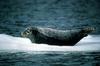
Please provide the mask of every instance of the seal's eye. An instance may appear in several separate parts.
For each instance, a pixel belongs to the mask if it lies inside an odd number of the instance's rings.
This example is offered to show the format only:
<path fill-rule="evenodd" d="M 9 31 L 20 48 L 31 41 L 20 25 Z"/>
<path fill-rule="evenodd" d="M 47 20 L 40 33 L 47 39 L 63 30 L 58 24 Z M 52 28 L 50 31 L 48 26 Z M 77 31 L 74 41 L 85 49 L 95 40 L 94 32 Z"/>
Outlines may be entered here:
<path fill-rule="evenodd" d="M 30 34 L 31 31 L 29 30 L 28 30 L 25 32 L 27 35 Z"/>

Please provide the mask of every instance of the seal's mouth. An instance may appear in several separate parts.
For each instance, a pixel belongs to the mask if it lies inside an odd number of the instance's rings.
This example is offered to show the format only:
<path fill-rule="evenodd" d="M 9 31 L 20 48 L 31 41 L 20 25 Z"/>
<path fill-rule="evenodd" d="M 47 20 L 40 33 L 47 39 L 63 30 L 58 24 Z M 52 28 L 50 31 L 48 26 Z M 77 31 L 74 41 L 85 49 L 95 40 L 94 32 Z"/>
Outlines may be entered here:
<path fill-rule="evenodd" d="M 23 33 L 25 32 L 21 32 L 21 37 L 25 37 L 24 38 L 27 36 Z"/>

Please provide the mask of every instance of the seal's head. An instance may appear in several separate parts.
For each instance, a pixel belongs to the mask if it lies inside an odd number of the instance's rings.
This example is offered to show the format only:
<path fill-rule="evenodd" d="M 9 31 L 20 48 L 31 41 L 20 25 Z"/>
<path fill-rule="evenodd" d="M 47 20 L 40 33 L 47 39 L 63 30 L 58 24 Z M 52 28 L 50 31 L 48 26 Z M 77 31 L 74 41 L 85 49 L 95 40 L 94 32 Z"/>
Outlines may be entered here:
<path fill-rule="evenodd" d="M 37 32 L 38 32 L 36 27 L 30 27 L 26 28 L 22 33 L 21 31 L 21 36 L 24 37 L 28 38 L 32 37 L 32 36 L 37 34 Z"/>

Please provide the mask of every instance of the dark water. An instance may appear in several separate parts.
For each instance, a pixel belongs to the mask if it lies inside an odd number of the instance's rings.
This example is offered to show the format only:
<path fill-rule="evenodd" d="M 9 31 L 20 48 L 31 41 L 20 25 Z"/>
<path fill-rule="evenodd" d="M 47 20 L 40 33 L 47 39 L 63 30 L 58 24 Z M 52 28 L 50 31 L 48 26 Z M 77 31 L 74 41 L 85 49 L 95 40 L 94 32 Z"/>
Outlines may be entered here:
<path fill-rule="evenodd" d="M 98 52 L 50 52 L 39 54 L 36 53 L 38 52 L 28 52 L 30 53 L 22 52 L 15 52 L 17 53 L 11 52 L 13 53 L 9 52 L 1 52 L 0 57 L 0 66 L 100 66 L 100 60 L 99 62 L 100 58 L 100 53 Z"/>
<path fill-rule="evenodd" d="M 100 37 L 97 36 L 100 34 L 100 0 L 0 0 L 0 66 L 100 66 L 100 40 L 99 42 Z M 58 47 L 52 46 L 47 46 L 43 45 L 43 46 L 32 44 L 29 40 L 21 39 L 20 34 L 27 26 L 35 26 L 48 27 L 52 28 L 65 30 L 66 29 L 73 29 L 80 28 L 84 27 L 91 26 L 96 28 L 96 31 L 91 34 L 95 34 L 96 35 L 91 37 L 85 40 L 89 41 L 89 43 L 84 43 L 84 40 L 82 44 L 83 45 L 79 44 L 78 46 L 71 47 L 65 46 L 64 48 L 59 46 Z M 27 50 L 32 49 L 33 51 L 22 51 L 22 49 L 23 49 Z M 49 52 L 42 52 L 41 50 L 40 52 L 42 46 L 43 51 L 47 51 L 49 49 Z M 21 49 L 21 51 L 13 51 L 11 50 L 16 50 Z M 60 51 L 63 51 L 61 52 L 57 52 L 56 49 Z M 55 50 L 54 52 L 50 51 L 51 50 Z M 19 36 L 20 37 L 15 37 L 15 36 Z M 6 33 L 8 36 L 5 35 Z M 63 49 L 68 48 L 65 50 Z M 38 50 L 40 51 L 38 51 L 36 51 L 35 50 Z M 65 51 L 68 50 L 70 51 Z M 2 35 L 3 33 L 4 35 Z M 11 37 L 12 36 L 14 37 Z M 96 51 L 97 50 L 99 51 Z"/>
<path fill-rule="evenodd" d="M 35 26 L 48 27 L 58 29 L 64 29 L 62 30 L 68 29 L 72 29 L 85 27 L 90 26 L 95 27 L 97 29 L 95 33 L 93 34 L 99 34 L 100 32 L 100 3 L 99 5 L 100 1 L 98 0 L 80 0 L 82 1 L 78 0 L 48 0 L 50 1 L 46 0 L 13 0 L 15 1 L 11 0 L 0 0 L 0 33 L 4 33 L 9 34 L 15 36 L 20 36 L 20 32 L 26 28 L 26 27 L 31 26 Z"/>

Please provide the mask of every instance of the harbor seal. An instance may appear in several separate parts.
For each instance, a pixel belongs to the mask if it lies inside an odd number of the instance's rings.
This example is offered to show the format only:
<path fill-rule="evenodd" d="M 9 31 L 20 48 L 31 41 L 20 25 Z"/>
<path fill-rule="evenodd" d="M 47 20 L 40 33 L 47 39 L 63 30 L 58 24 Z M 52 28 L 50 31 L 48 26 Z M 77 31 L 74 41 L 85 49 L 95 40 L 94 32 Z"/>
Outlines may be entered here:
<path fill-rule="evenodd" d="M 25 28 L 27 29 L 21 33 L 21 36 L 24 37 L 28 38 L 34 43 L 42 44 L 43 43 L 51 45 L 57 45 L 64 46 L 64 45 L 68 46 L 72 46 L 76 44 L 78 42 L 83 38 L 85 37 L 95 29 L 91 27 L 82 28 L 82 29 L 67 30 L 59 30 L 48 28 L 34 27 L 27 27 L 29 28 Z"/>

